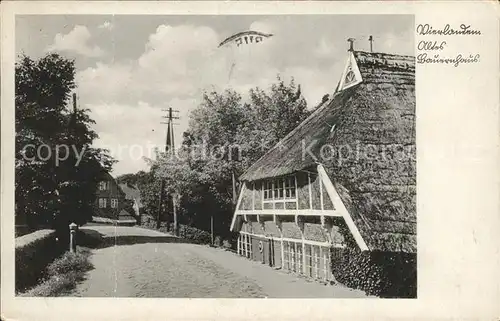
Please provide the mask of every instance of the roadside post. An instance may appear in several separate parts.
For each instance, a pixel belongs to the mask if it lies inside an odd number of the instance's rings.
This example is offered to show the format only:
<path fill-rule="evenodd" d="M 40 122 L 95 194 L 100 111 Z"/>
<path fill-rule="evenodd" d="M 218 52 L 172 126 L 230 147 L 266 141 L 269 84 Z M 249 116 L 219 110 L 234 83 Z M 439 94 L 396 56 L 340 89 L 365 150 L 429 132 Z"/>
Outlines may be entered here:
<path fill-rule="evenodd" d="M 211 245 L 214 246 L 214 230 L 213 219 L 213 215 L 211 215 Z"/>
<path fill-rule="evenodd" d="M 70 252 L 75 253 L 76 251 L 76 234 L 78 230 L 78 225 L 74 223 L 72 223 L 69 225 L 70 233 Z"/>

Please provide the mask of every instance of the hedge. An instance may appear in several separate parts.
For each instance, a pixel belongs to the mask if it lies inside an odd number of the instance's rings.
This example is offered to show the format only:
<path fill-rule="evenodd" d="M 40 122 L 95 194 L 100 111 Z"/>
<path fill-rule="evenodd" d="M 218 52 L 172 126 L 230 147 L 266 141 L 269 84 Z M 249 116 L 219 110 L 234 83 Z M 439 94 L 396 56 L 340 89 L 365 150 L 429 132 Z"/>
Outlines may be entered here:
<path fill-rule="evenodd" d="M 78 246 L 76 252 L 66 252 L 66 253 L 49 264 L 46 270 L 46 280 L 26 292 L 21 294 L 21 296 L 28 297 L 38 296 L 47 297 L 66 295 L 70 293 L 75 288 L 78 283 L 84 279 L 85 273 L 93 268 L 93 266 L 89 259 L 91 254 L 91 250 Z"/>
<path fill-rule="evenodd" d="M 190 240 L 198 244 L 211 244 L 211 234 L 208 232 L 194 227 L 181 224 L 179 224 L 178 229 L 178 236 L 181 238 L 185 239 Z M 174 227 L 174 223 L 170 223 L 169 225 L 170 227 L 170 231 L 173 231 Z"/>
<path fill-rule="evenodd" d="M 211 235 L 209 232 L 187 225 L 179 224 L 178 236 L 181 238 L 192 241 L 198 244 L 211 244 Z M 156 227 L 156 222 L 153 217 L 149 216 L 144 216 L 142 222 L 141 226 L 151 229 L 158 230 L 165 233 L 171 233 L 173 230 L 175 224 L 171 223 L 161 222 L 159 230 Z"/>
<path fill-rule="evenodd" d="M 56 258 L 63 254 L 65 250 L 57 241 L 55 231 L 53 230 L 39 230 L 32 233 L 17 237 L 15 241 L 15 285 L 16 293 L 23 292 L 39 283 L 46 275 L 46 267 Z"/>
<path fill-rule="evenodd" d="M 374 295 L 385 298 L 417 298 L 417 259 L 415 253 L 370 251 L 362 251 L 353 247 L 347 247 L 345 248 L 332 248 L 331 255 L 331 266 L 333 275 L 337 281 L 349 287 L 362 290 L 370 295 Z"/>

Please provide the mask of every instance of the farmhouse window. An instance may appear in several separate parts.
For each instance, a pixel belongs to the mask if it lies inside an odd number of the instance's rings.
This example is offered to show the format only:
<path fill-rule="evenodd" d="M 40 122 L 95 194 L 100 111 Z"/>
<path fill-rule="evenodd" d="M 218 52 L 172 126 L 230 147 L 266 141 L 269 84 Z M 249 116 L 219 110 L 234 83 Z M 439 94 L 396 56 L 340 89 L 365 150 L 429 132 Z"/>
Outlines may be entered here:
<path fill-rule="evenodd" d="M 319 254 L 320 250 L 320 247 L 313 246 L 312 249 L 312 254 L 313 252 L 312 259 L 314 273 L 313 276 L 315 278 L 320 278 L 320 258 Z"/>
<path fill-rule="evenodd" d="M 288 241 L 283 241 L 284 257 L 283 265 L 284 269 L 289 271 L 293 269 L 292 265 L 293 263 L 293 256 L 292 249 L 293 243 L 292 243 Z"/>
<path fill-rule="evenodd" d="M 268 180 L 270 181 L 265 181 L 264 186 L 264 200 L 272 200 L 273 198 L 272 193 L 273 189 L 273 185 L 272 181 Z"/>
<path fill-rule="evenodd" d="M 118 206 L 118 199 L 113 198 L 112 200 L 111 198 L 111 208 L 117 208 Z"/>
<path fill-rule="evenodd" d="M 101 181 L 100 183 L 99 181 L 99 190 L 107 190 L 109 187 L 109 182 L 105 181 Z"/>
<path fill-rule="evenodd" d="M 274 186 L 274 199 L 277 200 L 283 199 L 283 179 L 276 179 L 273 184 Z"/>
<path fill-rule="evenodd" d="M 302 274 L 302 244 L 301 242 L 283 241 L 284 249 L 284 254 L 283 258 L 284 258 L 283 266 L 286 270 Z"/>
<path fill-rule="evenodd" d="M 288 200 L 292 200 L 296 199 L 296 180 L 295 176 L 289 176 L 284 178 L 279 178 L 272 180 L 268 180 L 264 181 L 263 188 L 263 197 L 264 201 L 269 202 L 283 201 Z"/>
<path fill-rule="evenodd" d="M 324 248 L 322 252 L 323 256 L 322 258 L 323 262 L 322 266 L 323 268 L 322 274 L 324 281 L 326 281 L 330 279 L 330 257 L 329 253 L 328 248 Z"/>
<path fill-rule="evenodd" d="M 302 245 L 299 243 L 295 243 L 296 261 L 296 268 L 295 272 L 302 274 L 303 274 L 303 260 Z"/>
<path fill-rule="evenodd" d="M 306 244 L 305 247 L 305 254 L 304 252 L 305 260 L 305 272 L 306 276 L 311 277 L 313 277 L 313 266 L 312 253 L 313 246 Z"/>
<path fill-rule="evenodd" d="M 241 233 L 239 237 L 239 242 L 240 246 L 239 247 L 239 254 L 248 258 L 250 258 L 252 255 L 252 248 L 251 239 L 249 235 L 245 233 Z"/>
<path fill-rule="evenodd" d="M 287 177 L 285 180 L 285 188 L 284 186 L 285 194 L 285 198 L 290 199 L 292 199 L 296 197 L 295 181 L 295 177 Z"/>
<path fill-rule="evenodd" d="M 99 198 L 99 208 L 106 208 L 107 199 L 105 198 Z"/>
<path fill-rule="evenodd" d="M 246 243 L 245 241 L 246 255 L 247 258 L 251 258 L 252 256 L 252 248 L 251 239 L 249 235 L 245 235 Z"/>

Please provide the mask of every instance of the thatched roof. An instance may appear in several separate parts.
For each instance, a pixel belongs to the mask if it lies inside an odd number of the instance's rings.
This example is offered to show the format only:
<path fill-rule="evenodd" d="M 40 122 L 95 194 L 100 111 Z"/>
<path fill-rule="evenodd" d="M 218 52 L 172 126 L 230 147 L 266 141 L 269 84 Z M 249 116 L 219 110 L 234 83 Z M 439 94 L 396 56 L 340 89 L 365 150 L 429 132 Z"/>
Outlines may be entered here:
<path fill-rule="evenodd" d="M 377 53 L 353 52 L 358 67 L 363 79 L 361 83 L 337 92 L 276 146 L 250 167 L 239 179 L 246 181 L 250 181 L 289 174 L 304 169 L 314 169 L 318 163 L 322 163 L 368 245 L 370 249 L 412 252 L 416 251 L 416 217 L 415 200 L 416 178 L 415 149 L 415 66 L 414 57 Z M 321 148 L 326 145 L 330 148 L 323 148 L 323 152 L 334 152 L 320 154 Z M 303 153 L 307 148 L 312 153 Z"/>

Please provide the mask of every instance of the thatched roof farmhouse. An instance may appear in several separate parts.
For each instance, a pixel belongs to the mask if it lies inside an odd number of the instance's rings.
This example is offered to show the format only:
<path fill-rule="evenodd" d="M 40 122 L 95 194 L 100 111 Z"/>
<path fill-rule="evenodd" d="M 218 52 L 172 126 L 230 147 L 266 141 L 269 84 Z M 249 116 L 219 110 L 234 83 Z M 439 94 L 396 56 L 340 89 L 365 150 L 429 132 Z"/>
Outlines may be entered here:
<path fill-rule="evenodd" d="M 345 247 L 345 240 L 353 239 L 358 251 L 371 252 L 416 254 L 416 236 L 415 83 L 415 57 L 381 53 L 356 51 L 350 48 L 344 71 L 333 94 L 319 106 L 315 112 L 247 170 L 240 178 L 243 186 L 233 219 L 231 230 L 240 232 L 239 252 L 246 256 L 250 246 L 251 257 L 255 257 L 251 242 L 282 243 L 272 248 L 269 259 L 273 264 L 271 256 L 281 256 L 281 265 L 299 262 L 299 273 L 311 276 L 308 266 L 314 269 L 315 245 L 323 256 L 324 264 L 335 265 L 330 256 L 325 257 L 324 252 L 330 247 L 339 248 Z M 321 227 L 325 242 L 310 243 L 311 226 Z M 283 241 L 284 227 L 291 221 L 297 227 L 298 233 L 287 241 Z M 266 228 L 273 223 L 279 232 L 267 233 Z M 334 279 L 325 266 L 324 280 Z M 250 226 L 260 225 L 263 229 L 257 234 Z M 341 225 L 346 227 L 342 233 Z M 266 256 L 265 251 L 259 252 Z"/>

